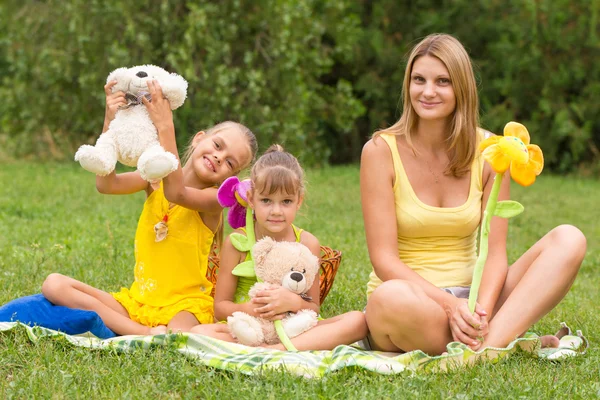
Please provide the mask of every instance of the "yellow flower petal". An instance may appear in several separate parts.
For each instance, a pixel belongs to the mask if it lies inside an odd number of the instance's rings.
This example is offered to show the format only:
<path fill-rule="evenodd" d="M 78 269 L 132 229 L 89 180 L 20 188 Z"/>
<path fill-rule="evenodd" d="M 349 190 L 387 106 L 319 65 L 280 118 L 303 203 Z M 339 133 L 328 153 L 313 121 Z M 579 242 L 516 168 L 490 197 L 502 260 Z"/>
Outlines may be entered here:
<path fill-rule="evenodd" d="M 482 155 L 486 161 L 490 164 L 493 170 L 497 173 L 503 173 L 510 167 L 511 159 L 508 157 L 506 157 L 497 144 L 487 147 L 482 153 Z"/>
<path fill-rule="evenodd" d="M 492 145 L 497 144 L 500 138 L 500 136 L 499 136 L 494 135 L 486 139 L 479 144 L 479 151 L 482 152 L 488 147 Z"/>
<path fill-rule="evenodd" d="M 510 136 L 503 137 L 498 141 L 498 146 L 505 156 L 509 157 L 511 160 L 522 164 L 527 163 L 529 159 L 528 150 L 524 143 L 518 137 Z"/>
<path fill-rule="evenodd" d="M 510 173 L 513 180 L 517 183 L 523 186 L 529 186 L 534 183 L 536 179 L 536 175 L 533 169 L 529 167 L 529 163 L 522 164 L 520 163 L 512 162 L 510 166 Z"/>
<path fill-rule="evenodd" d="M 511 136 L 516 137 L 520 139 L 526 145 L 530 145 L 530 136 L 526 127 L 519 123 L 511 121 L 512 122 L 507 123 L 504 129 L 504 137 Z"/>
<path fill-rule="evenodd" d="M 510 168 L 511 177 L 519 184 L 523 186 L 528 186 L 534 183 L 538 175 L 543 171 L 544 161 L 542 150 L 536 145 L 530 144 L 530 136 L 526 127 L 519 123 L 511 121 L 507 123 L 504 129 L 504 136 L 496 136 L 488 138 L 479 144 L 479 148 L 485 160 L 490 163 L 493 170 L 497 173 L 503 173 Z"/>
<path fill-rule="evenodd" d="M 540 175 L 543 169 L 544 165 L 544 159 L 542 151 L 540 147 L 536 145 L 527 145 L 529 156 L 528 168 L 532 169 L 536 175 Z"/>

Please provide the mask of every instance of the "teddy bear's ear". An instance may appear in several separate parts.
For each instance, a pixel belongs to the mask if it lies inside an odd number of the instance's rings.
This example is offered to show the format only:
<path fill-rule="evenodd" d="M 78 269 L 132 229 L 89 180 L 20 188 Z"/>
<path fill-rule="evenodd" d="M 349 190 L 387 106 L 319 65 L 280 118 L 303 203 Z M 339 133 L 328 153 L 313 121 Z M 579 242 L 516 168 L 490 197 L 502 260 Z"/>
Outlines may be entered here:
<path fill-rule="evenodd" d="M 320 259 L 310 252 L 310 251 L 307 247 L 308 253 L 306 254 L 308 265 L 310 265 L 314 272 L 309 274 L 307 274 L 308 285 L 309 289 L 312 285 L 315 279 L 318 279 L 320 266 Z"/>
<path fill-rule="evenodd" d="M 161 86 L 164 95 L 169 101 L 172 110 L 179 108 L 184 102 L 186 98 L 188 83 L 182 76 L 172 73 L 167 76 L 160 78 L 159 82 Z"/>
<path fill-rule="evenodd" d="M 116 80 L 117 84 L 111 88 L 113 93 L 119 91 L 127 91 L 131 79 L 127 73 L 128 69 L 123 67 L 115 70 L 110 73 L 107 78 L 107 83 Z"/>
<path fill-rule="evenodd" d="M 267 236 L 260 240 L 253 246 L 252 251 L 252 256 L 255 262 L 255 265 L 259 265 L 263 263 L 266 257 L 275 245 L 277 243 L 273 239 Z"/>

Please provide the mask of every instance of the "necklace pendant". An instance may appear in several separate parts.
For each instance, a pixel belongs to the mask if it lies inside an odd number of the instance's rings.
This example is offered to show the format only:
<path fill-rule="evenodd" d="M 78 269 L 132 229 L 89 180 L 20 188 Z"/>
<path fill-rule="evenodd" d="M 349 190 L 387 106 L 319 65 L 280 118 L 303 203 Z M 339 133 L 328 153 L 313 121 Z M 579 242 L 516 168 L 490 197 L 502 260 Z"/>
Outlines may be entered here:
<path fill-rule="evenodd" d="M 428 163 L 426 159 L 425 161 L 427 166 L 430 173 L 434 179 L 434 181 L 437 185 L 439 182 L 439 180 L 437 175 L 433 170 L 430 165 L 429 162 Z"/>
<path fill-rule="evenodd" d="M 155 236 L 156 234 L 155 241 L 155 242 L 159 242 L 163 240 L 167 237 L 168 231 L 167 220 L 168 222 L 168 215 L 165 215 L 163 219 L 154 226 Z"/>

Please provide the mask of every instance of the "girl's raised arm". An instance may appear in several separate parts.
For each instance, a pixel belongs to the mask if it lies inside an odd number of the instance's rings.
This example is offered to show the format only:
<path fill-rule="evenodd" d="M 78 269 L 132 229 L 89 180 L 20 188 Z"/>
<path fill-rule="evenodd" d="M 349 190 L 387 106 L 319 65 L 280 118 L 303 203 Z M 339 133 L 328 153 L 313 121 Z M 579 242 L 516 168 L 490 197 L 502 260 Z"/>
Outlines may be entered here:
<path fill-rule="evenodd" d="M 109 175 L 96 177 L 96 187 L 99 192 L 105 194 L 130 194 L 138 192 L 142 190 L 148 190 L 150 187 L 149 183 L 143 179 L 137 171 L 117 174 L 113 171 Z"/>
<path fill-rule="evenodd" d="M 144 98 L 142 100 L 146 107 L 154 124 L 157 129 L 161 146 L 167 151 L 175 155 L 179 161 L 179 165 L 177 169 L 163 179 L 164 191 L 167 200 L 186 208 L 203 212 L 213 213 L 220 212 L 222 208 L 217 200 L 217 188 L 209 188 L 198 189 L 184 185 L 183 172 L 179 156 L 175 138 L 175 131 L 172 112 L 168 100 L 164 97 L 159 84 L 154 81 L 148 81 L 148 87 L 152 98 L 151 102 Z"/>

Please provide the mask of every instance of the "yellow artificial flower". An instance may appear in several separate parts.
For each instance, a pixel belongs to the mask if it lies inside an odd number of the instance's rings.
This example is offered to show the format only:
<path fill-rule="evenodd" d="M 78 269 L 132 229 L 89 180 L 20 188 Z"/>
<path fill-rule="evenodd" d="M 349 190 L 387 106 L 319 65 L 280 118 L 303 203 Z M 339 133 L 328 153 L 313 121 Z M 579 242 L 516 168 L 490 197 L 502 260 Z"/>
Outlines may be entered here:
<path fill-rule="evenodd" d="M 510 121 L 504 128 L 504 136 L 493 136 L 485 140 L 480 144 L 479 148 L 485 160 L 489 162 L 493 170 L 497 173 L 503 173 L 510 168 L 511 177 L 519 184 L 523 186 L 528 186 L 534 183 L 537 176 L 542 172 L 544 163 L 543 154 L 539 146 L 530 144 L 530 137 L 525 125 Z"/>

